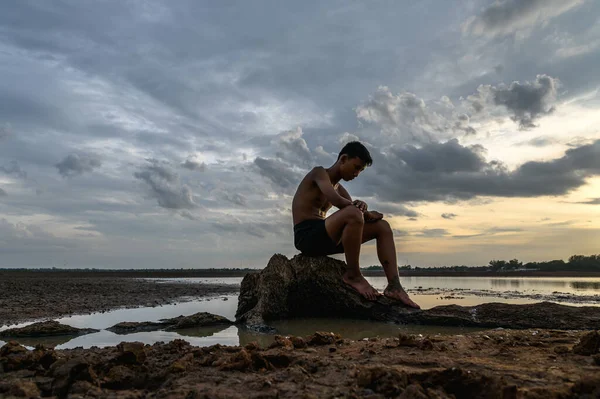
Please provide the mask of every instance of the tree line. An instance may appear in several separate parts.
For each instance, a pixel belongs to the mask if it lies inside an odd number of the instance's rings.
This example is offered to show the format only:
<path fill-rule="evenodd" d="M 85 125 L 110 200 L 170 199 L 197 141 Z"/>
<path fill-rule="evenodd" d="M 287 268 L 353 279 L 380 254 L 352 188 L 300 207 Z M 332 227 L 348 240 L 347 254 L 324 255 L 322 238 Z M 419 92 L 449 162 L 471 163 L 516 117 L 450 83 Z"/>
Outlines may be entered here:
<path fill-rule="evenodd" d="M 517 259 L 505 260 L 491 260 L 488 265 L 482 266 L 463 266 L 421 267 L 413 267 L 410 265 L 400 266 L 398 270 L 418 270 L 435 272 L 440 271 L 469 272 L 488 272 L 517 271 L 531 270 L 552 272 L 563 271 L 600 272 L 600 254 L 587 256 L 581 255 L 572 255 L 566 262 L 561 259 L 548 261 L 523 263 Z M 363 268 L 363 270 L 382 270 L 382 266 L 371 266 Z"/>

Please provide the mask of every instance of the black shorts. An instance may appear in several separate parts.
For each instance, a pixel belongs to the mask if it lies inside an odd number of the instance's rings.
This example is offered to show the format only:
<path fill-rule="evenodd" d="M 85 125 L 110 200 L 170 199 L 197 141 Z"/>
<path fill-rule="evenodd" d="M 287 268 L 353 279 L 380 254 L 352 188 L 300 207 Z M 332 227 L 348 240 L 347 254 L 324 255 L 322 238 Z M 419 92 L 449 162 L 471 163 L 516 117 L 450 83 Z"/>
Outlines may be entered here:
<path fill-rule="evenodd" d="M 344 253 L 344 249 L 341 243 L 337 244 L 329 237 L 325 227 L 325 220 L 321 219 L 311 219 L 300 222 L 294 226 L 294 241 L 295 247 L 305 255 L 312 256 L 321 256 L 333 254 Z"/>

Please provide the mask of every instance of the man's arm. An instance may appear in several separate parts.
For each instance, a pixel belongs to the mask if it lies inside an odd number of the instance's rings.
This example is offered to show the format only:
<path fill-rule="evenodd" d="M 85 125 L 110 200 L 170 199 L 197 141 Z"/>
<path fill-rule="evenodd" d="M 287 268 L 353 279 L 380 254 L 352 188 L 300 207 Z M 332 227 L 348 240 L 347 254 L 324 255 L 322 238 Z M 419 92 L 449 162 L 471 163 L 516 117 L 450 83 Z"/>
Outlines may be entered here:
<path fill-rule="evenodd" d="M 352 202 L 352 199 L 350 195 L 344 187 L 340 184 L 338 184 L 338 188 L 337 190 L 340 196 L 347 199 Z"/>
<path fill-rule="evenodd" d="M 339 209 L 341 209 L 347 206 L 352 205 L 352 201 L 342 196 L 334 189 L 328 174 L 327 173 L 324 168 L 320 167 L 314 169 L 314 181 L 330 203 Z"/>

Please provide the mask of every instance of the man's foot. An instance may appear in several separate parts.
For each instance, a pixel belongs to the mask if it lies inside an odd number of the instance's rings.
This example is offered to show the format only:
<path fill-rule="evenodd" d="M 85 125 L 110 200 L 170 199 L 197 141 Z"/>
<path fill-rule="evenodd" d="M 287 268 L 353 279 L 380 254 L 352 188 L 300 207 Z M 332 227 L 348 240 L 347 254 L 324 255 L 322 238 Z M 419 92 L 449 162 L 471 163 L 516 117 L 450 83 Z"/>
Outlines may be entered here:
<path fill-rule="evenodd" d="M 413 308 L 420 309 L 420 306 L 410 299 L 408 295 L 403 288 L 399 287 L 392 287 L 389 286 L 385 289 L 384 294 L 385 296 L 391 299 L 398 300 L 408 306 Z"/>
<path fill-rule="evenodd" d="M 343 277 L 343 281 L 352 288 L 356 290 L 360 294 L 368 300 L 375 301 L 381 294 L 376 289 L 372 287 L 364 277 L 365 276 L 359 275 L 358 277 L 352 276 L 347 273 L 345 273 Z"/>

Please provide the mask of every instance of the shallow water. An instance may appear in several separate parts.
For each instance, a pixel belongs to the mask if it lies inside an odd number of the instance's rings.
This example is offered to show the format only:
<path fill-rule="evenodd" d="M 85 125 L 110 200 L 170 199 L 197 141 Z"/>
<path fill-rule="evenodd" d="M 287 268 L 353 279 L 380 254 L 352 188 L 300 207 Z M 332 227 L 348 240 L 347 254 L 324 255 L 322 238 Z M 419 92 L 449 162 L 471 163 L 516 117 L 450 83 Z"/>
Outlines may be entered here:
<path fill-rule="evenodd" d="M 254 341 L 266 346 L 273 340 L 272 336 L 253 333 L 234 326 L 229 326 L 188 329 L 175 332 L 158 331 L 119 335 L 104 329 L 124 321 L 152 321 L 205 311 L 223 316 L 233 320 L 237 306 L 237 295 L 227 295 L 156 307 L 113 310 L 109 312 L 74 316 L 57 319 L 61 323 L 80 328 L 94 328 L 102 331 L 74 338 L 64 337 L 21 339 L 21 343 L 31 347 L 41 343 L 61 349 L 97 346 L 112 346 L 124 341 L 138 341 L 150 344 L 161 341 L 166 342 L 175 339 L 185 339 L 194 345 L 205 346 L 216 344 L 231 345 L 242 345 Z M 440 305 L 456 304 L 468 306 L 491 302 L 498 302 L 518 304 L 539 302 L 544 300 L 576 306 L 600 306 L 600 278 L 493 278 L 471 277 L 402 277 L 402 284 L 411 293 L 411 297 L 425 309 Z M 330 331 L 338 333 L 347 338 L 358 340 L 369 337 L 396 337 L 399 332 L 428 335 L 439 334 L 460 334 L 480 329 L 415 325 L 407 326 L 359 320 L 329 319 L 302 319 L 273 322 L 272 326 L 282 335 L 308 335 L 317 331 Z M 158 280 L 163 281 L 189 283 L 210 283 L 239 285 L 242 278 L 177 278 Z M 382 291 L 387 283 L 384 277 L 368 277 L 369 282 Z M 32 323 L 30 322 L 10 327 L 19 327 Z"/>

